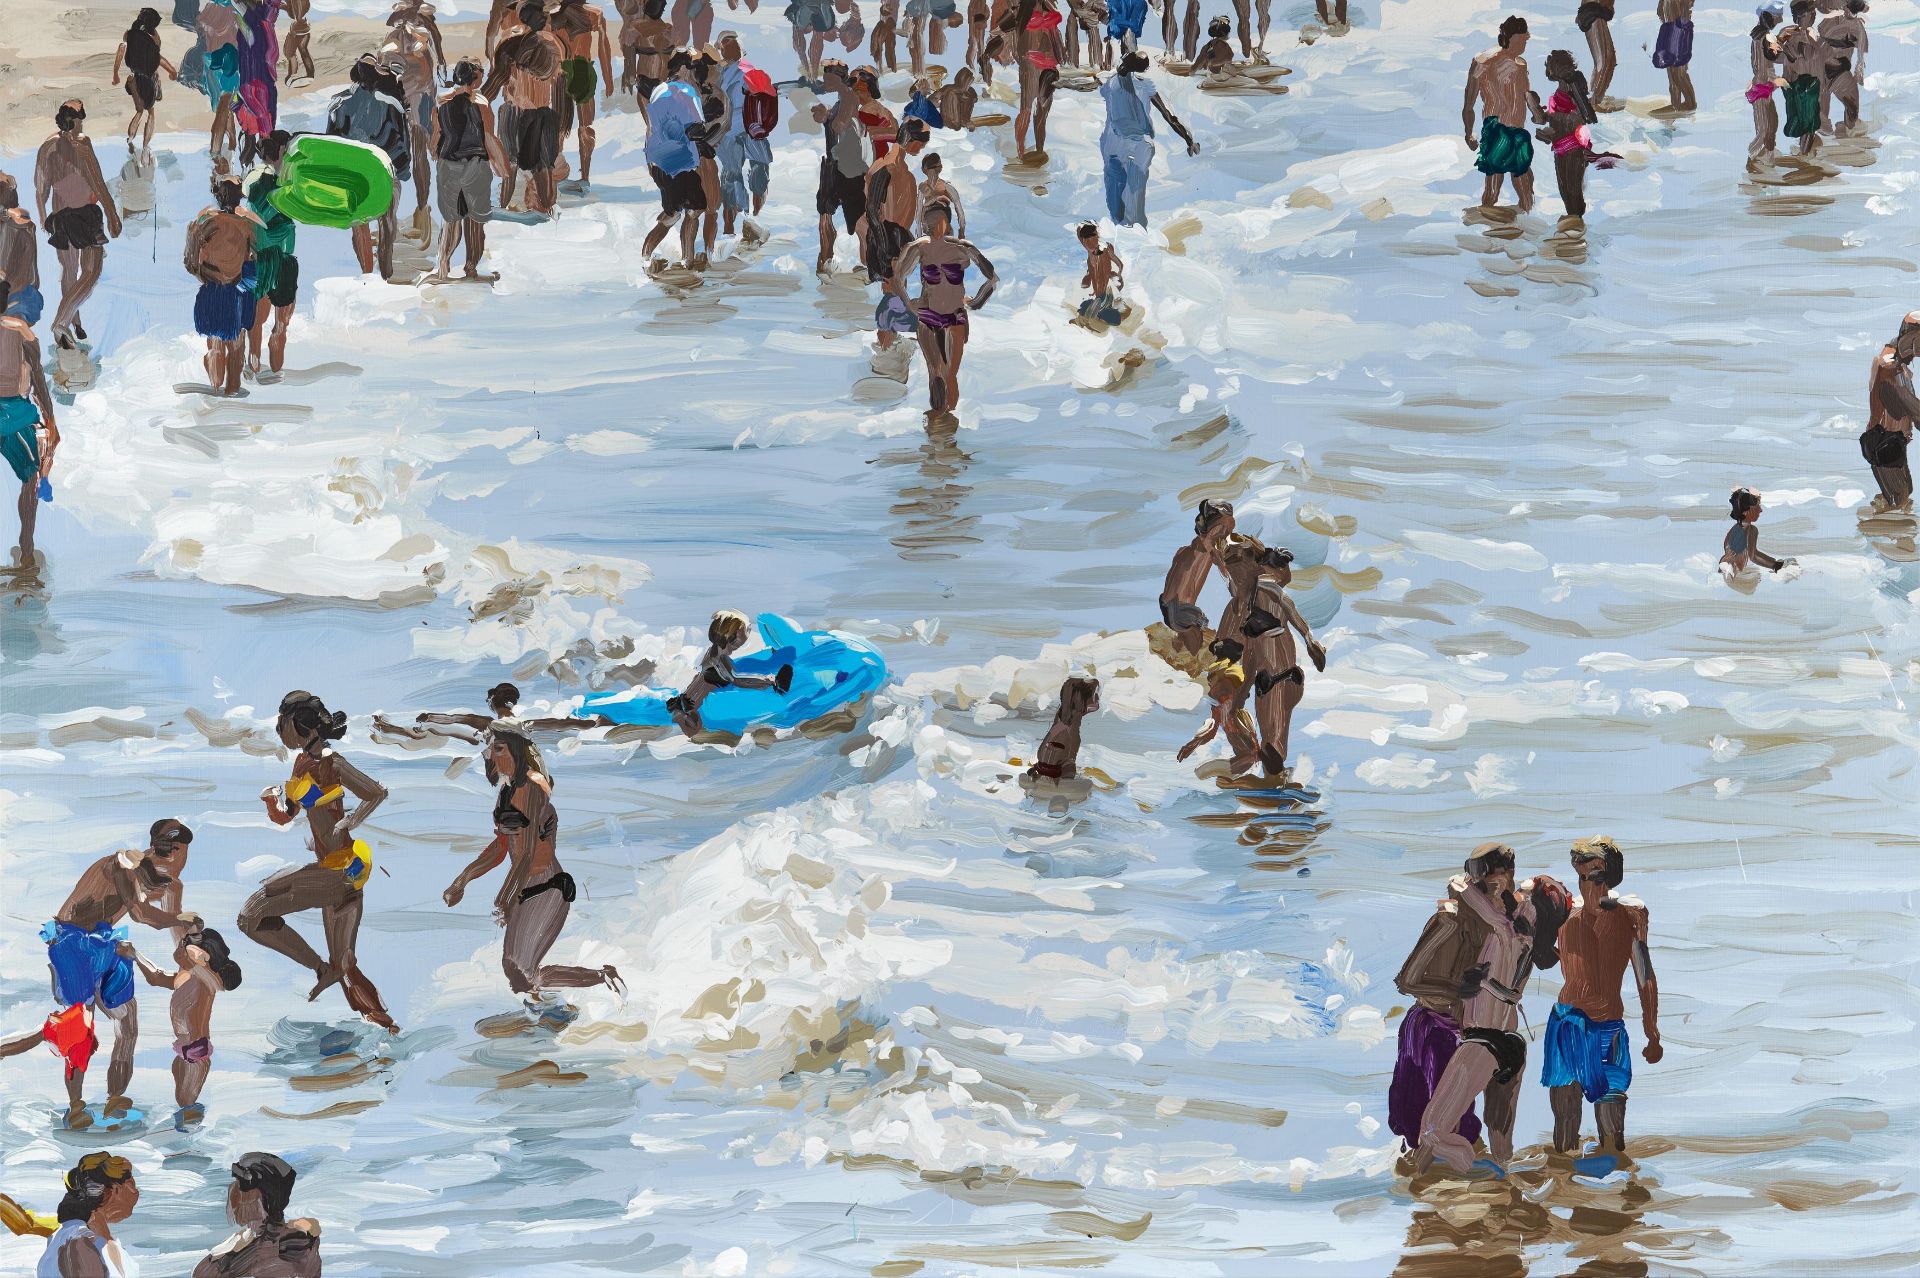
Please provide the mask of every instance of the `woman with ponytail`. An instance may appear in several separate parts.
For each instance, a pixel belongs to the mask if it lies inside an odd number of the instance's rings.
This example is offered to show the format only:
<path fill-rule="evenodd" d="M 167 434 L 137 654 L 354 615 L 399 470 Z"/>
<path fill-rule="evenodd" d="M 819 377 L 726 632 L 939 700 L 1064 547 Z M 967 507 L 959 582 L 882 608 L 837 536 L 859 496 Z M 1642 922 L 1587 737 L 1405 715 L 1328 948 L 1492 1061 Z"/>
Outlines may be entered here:
<path fill-rule="evenodd" d="M 277 725 L 280 741 L 295 754 L 288 782 L 261 792 L 268 818 L 283 827 L 306 814 L 316 861 L 272 876 L 244 905 L 237 920 L 242 931 L 256 942 L 308 968 L 315 976 L 309 1002 L 333 984 L 340 984 L 350 1007 L 370 1022 L 387 1030 L 397 1029 L 374 986 L 357 965 L 355 947 L 364 905 L 363 890 L 371 871 L 371 851 L 353 833 L 389 794 L 385 789 L 329 747 L 346 734 L 346 715 L 330 711 L 319 696 L 296 690 L 281 700 Z M 325 960 L 286 922 L 287 915 L 319 909 L 328 953 Z M 350 812 L 345 808 L 348 794 L 358 801 Z"/>
<path fill-rule="evenodd" d="M 111 1227 L 129 1218 L 140 1196 L 128 1160 L 104 1151 L 86 1154 L 65 1177 L 65 1193 L 57 1209 L 58 1227 L 49 1238 L 35 1273 L 36 1278 L 137 1278 L 137 1268 L 113 1237 Z"/>
<path fill-rule="evenodd" d="M 1535 132 L 1537 137 L 1551 146 L 1559 192 L 1569 217 L 1585 219 L 1584 175 L 1588 166 L 1598 160 L 1602 167 L 1609 167 L 1618 156 L 1594 152 L 1589 126 L 1597 122 L 1597 114 L 1588 90 L 1588 83 L 1570 51 L 1555 49 L 1547 57 L 1543 70 L 1558 86 L 1543 109 L 1547 124 Z M 1539 108 L 1536 94 L 1534 105 Z"/>

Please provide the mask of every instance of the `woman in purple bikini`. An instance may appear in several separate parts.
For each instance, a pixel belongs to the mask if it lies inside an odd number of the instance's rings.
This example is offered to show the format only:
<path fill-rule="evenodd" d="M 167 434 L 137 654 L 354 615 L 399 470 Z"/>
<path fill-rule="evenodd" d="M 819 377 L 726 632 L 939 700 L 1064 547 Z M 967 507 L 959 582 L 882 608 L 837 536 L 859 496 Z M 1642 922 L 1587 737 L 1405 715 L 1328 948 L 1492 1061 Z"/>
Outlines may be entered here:
<path fill-rule="evenodd" d="M 914 302 L 918 342 L 929 374 L 929 407 L 936 412 L 950 412 L 959 404 L 958 375 L 969 331 L 968 311 L 981 309 L 998 283 L 994 265 L 970 242 L 952 235 L 952 207 L 942 200 L 928 204 L 921 215 L 925 235 L 911 242 L 897 259 L 895 291 L 905 297 L 909 279 L 917 269 L 922 288 Z M 985 277 L 979 291 L 970 298 L 963 284 L 969 264 L 976 266 Z"/>

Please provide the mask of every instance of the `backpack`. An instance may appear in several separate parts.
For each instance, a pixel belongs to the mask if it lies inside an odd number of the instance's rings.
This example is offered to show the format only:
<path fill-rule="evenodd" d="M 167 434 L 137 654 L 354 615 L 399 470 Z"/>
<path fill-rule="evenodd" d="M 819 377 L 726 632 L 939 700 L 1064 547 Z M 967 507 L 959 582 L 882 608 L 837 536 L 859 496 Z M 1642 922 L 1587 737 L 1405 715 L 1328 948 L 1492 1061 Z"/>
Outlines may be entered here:
<path fill-rule="evenodd" d="M 766 139 L 772 134 L 778 119 L 778 99 L 772 80 L 766 72 L 743 61 L 744 89 L 742 116 L 745 134 L 751 139 Z"/>

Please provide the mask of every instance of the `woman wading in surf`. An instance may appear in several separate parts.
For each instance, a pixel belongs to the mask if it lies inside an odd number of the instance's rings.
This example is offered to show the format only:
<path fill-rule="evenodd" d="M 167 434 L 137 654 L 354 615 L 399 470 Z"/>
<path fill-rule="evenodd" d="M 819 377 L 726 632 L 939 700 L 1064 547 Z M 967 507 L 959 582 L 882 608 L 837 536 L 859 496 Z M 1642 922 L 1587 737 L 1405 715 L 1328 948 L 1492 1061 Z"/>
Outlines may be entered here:
<path fill-rule="evenodd" d="M 365 844 L 354 838 L 354 832 L 388 795 L 388 791 L 332 750 L 330 744 L 346 735 L 346 715 L 330 712 L 320 698 L 304 691 L 289 692 L 281 703 L 276 727 L 281 742 L 295 753 L 289 781 L 261 792 L 270 821 L 287 826 L 304 812 L 308 820 L 315 862 L 272 875 L 243 906 L 238 919 L 241 930 L 256 942 L 310 969 L 317 979 L 308 996 L 310 1002 L 331 985 L 340 984 L 350 1007 L 371 1023 L 391 1031 L 397 1029 L 375 987 L 358 966 L 354 950 L 364 907 L 363 890 L 371 871 L 371 855 Z M 325 960 L 286 922 L 287 915 L 319 909 L 328 952 Z M 345 800 L 350 793 L 358 802 L 351 812 L 346 811 Z"/>
<path fill-rule="evenodd" d="M 625 991 L 617 970 L 611 964 L 598 969 L 541 963 L 563 929 L 577 890 L 573 879 L 559 864 L 555 852 L 558 818 L 552 803 L 553 783 L 533 740 L 507 726 L 494 726 L 484 755 L 488 781 L 500 785 L 493 811 L 494 837 L 480 855 L 460 873 L 442 896 L 449 908 L 459 905 L 468 884 L 508 860 L 509 868 L 494 903 L 494 918 L 505 926 L 503 968 L 511 988 L 524 999 L 530 1012 L 549 1025 L 565 1025 L 575 1014 L 572 1008 L 546 991 L 604 985 L 617 992 Z"/>
<path fill-rule="evenodd" d="M 896 265 L 895 292 L 903 297 L 916 270 L 923 290 L 914 303 L 917 337 L 929 377 L 929 405 L 936 412 L 951 412 L 959 400 L 958 375 L 969 332 L 969 310 L 980 310 L 994 290 L 998 279 L 992 263 L 972 244 L 951 234 L 952 209 L 945 201 L 935 201 L 924 208 L 923 225 L 927 233 L 907 246 Z M 976 265 L 985 278 L 978 292 L 969 298 L 963 284 L 969 264 Z"/>

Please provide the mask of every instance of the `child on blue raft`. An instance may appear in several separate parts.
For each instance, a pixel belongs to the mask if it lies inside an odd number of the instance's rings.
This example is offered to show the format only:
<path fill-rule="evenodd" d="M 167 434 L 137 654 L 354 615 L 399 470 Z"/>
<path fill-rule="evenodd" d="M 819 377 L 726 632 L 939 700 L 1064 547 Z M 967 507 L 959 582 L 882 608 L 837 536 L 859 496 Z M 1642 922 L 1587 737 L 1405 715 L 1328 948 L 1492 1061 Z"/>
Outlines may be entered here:
<path fill-rule="evenodd" d="M 701 657 L 696 675 L 681 694 L 668 702 L 667 707 L 676 725 L 690 738 L 704 731 L 699 709 L 710 694 L 727 687 L 750 689 L 770 687 L 783 694 L 790 689 L 793 673 L 792 665 L 784 665 L 771 676 L 743 675 L 735 671 L 732 657 L 745 643 L 750 631 L 748 618 L 738 611 L 723 609 L 713 613 L 708 630 L 709 646 Z"/>

